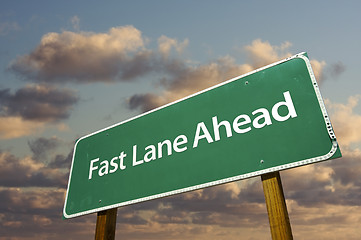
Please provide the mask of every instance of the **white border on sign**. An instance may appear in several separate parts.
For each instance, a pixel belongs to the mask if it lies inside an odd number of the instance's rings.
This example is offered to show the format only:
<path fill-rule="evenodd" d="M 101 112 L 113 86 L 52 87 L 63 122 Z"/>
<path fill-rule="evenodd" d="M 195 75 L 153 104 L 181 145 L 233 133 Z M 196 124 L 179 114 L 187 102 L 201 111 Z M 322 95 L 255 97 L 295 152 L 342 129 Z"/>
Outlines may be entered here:
<path fill-rule="evenodd" d="M 65 218 L 71 218 L 93 213 L 101 211 L 124 206 L 160 198 L 191 191 L 213 186 L 240 180 L 257 176 L 268 173 L 292 168 L 326 160 L 332 157 L 336 153 L 338 145 L 337 141 L 320 92 L 316 79 L 312 70 L 310 62 L 308 58 L 304 56 L 305 52 L 303 52 L 279 61 L 231 79 L 213 86 L 173 102 L 167 104 L 129 119 L 105 128 L 82 137 L 77 140 L 74 148 L 73 155 L 65 201 L 64 205 L 63 214 Z M 332 146 L 329 152 L 322 156 L 316 157 L 282 165 L 232 177 L 214 181 L 202 184 L 184 188 L 167 192 L 146 197 L 132 200 L 103 207 L 93 209 L 74 214 L 67 215 L 66 210 L 66 206 L 68 198 L 68 193 L 72 174 L 75 152 L 78 143 L 83 139 L 131 121 L 167 107 L 190 98 L 239 79 L 282 63 L 295 58 L 299 58 L 304 60 L 306 64 L 323 116 L 328 133 L 332 142 Z"/>

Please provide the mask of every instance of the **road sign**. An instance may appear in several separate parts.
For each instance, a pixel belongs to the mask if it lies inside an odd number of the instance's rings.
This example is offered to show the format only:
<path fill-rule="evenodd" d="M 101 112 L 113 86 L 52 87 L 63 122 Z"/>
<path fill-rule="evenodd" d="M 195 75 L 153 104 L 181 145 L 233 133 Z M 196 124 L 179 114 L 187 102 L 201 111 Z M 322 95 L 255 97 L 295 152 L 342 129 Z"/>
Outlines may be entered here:
<path fill-rule="evenodd" d="M 75 145 L 64 209 L 64 217 L 69 218 L 184 192 L 229 182 L 321 161 L 342 156 L 339 148 L 316 81 L 306 54 L 302 53 L 248 73 L 154 110 L 80 138 Z"/>

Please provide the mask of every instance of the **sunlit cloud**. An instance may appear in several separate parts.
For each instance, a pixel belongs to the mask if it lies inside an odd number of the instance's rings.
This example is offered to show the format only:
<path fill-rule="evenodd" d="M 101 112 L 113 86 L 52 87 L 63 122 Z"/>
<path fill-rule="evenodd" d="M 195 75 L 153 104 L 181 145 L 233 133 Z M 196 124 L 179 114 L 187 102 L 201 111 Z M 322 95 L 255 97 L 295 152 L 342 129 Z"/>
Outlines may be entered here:
<path fill-rule="evenodd" d="M 0 117 L 0 139 L 8 139 L 17 138 L 30 135 L 44 130 L 45 124 L 41 122 L 26 120 L 25 120 L 20 117 Z"/>
<path fill-rule="evenodd" d="M 178 40 L 176 39 L 170 38 L 166 36 L 162 35 L 158 40 L 158 49 L 161 55 L 166 58 L 168 57 L 173 47 L 177 53 L 180 54 L 183 52 L 188 45 L 190 40 L 186 39 L 182 42 L 178 42 Z"/>
<path fill-rule="evenodd" d="M 146 41 L 140 31 L 132 26 L 113 27 L 106 33 L 83 32 L 75 33 L 77 32 L 64 31 L 60 33 L 49 33 L 43 36 L 38 46 L 29 54 L 18 57 L 15 61 L 10 64 L 9 69 L 27 80 L 47 82 L 60 82 L 71 81 L 88 83 L 87 82 L 101 81 L 110 82 L 116 79 L 123 80 L 129 80 L 126 75 L 138 64 L 144 64 L 144 61 L 148 61 L 149 53 L 143 49 Z M 73 18 L 73 22 L 77 23 L 77 18 Z M 130 77 L 137 77 L 132 75 Z"/>
<path fill-rule="evenodd" d="M 357 95 L 355 96 L 349 96 L 347 104 L 338 103 L 334 103 L 330 101 L 332 100 L 326 99 L 325 101 L 326 105 L 330 112 L 330 116 L 335 130 L 336 135 L 341 145 L 346 147 L 353 143 L 357 143 L 361 142 L 361 134 L 359 130 L 361 127 L 361 115 L 354 112 L 354 108 L 358 106 L 361 95 Z"/>
<path fill-rule="evenodd" d="M 255 68 L 259 68 L 281 59 L 286 58 L 292 56 L 291 52 L 287 52 L 288 48 L 289 48 L 293 45 L 289 42 L 285 42 L 283 43 L 279 46 L 275 46 L 271 45 L 268 41 L 262 41 L 261 39 L 257 39 L 251 42 L 251 44 L 244 47 L 251 65 Z"/>
<path fill-rule="evenodd" d="M 321 85 L 325 78 L 324 74 L 323 73 L 324 67 L 326 66 L 326 62 L 324 61 L 313 60 L 315 59 L 311 60 L 310 61 L 312 68 L 314 74 L 317 81 L 319 85 Z"/>

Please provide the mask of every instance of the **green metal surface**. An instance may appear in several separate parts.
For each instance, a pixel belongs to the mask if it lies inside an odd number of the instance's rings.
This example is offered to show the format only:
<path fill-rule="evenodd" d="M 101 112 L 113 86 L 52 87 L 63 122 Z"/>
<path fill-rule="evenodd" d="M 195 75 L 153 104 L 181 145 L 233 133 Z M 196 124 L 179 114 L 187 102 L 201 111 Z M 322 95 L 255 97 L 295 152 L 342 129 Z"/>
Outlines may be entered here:
<path fill-rule="evenodd" d="M 64 217 L 69 218 L 103 210 L 170 195 L 254 176 L 269 172 L 290 168 L 341 156 L 339 149 L 307 58 L 303 53 L 232 80 L 174 103 L 82 138 L 76 143 L 64 210 Z M 217 122 L 228 121 L 230 127 L 226 129 L 225 123 L 214 130 L 213 116 L 217 118 Z M 165 144 L 161 149 L 157 144 L 166 140 L 172 143 L 170 152 Z M 283 118 L 281 122 L 272 114 L 272 108 L 277 109 L 276 114 Z M 242 114 L 238 121 L 239 125 L 234 128 L 233 121 Z M 286 104 L 287 92 L 292 100 Z M 243 115 L 249 116 L 250 123 L 244 122 L 247 117 Z M 214 137 L 219 131 L 219 141 Z M 292 107 L 296 113 L 291 117 Z"/>

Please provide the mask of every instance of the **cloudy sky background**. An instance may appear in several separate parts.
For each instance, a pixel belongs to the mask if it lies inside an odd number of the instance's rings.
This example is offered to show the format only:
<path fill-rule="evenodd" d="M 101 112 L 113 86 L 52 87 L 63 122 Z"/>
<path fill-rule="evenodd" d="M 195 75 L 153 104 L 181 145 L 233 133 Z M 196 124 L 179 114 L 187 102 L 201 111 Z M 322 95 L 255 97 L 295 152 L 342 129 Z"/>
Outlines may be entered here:
<path fill-rule="evenodd" d="M 239 1 L 107 1 L 100 4 L 96 1 L 49 2 L 45 1 L 1 1 L 0 13 L 0 239 L 88 239 L 94 237 L 96 214 L 68 220 L 61 219 L 73 145 L 77 138 L 137 115 L 143 112 L 268 64 L 303 51 L 308 53 L 343 153 L 343 158 L 288 170 L 281 172 L 294 238 L 299 239 L 359 239 L 361 219 L 361 91 L 360 57 L 361 52 L 360 1 L 304 1 L 297 3 L 258 1 L 243 3 Z M 117 209 L 117 239 L 271 239 L 269 225 L 260 177 L 250 179 Z"/>

